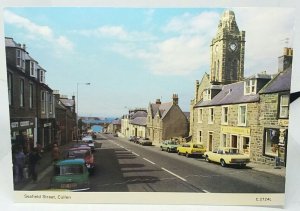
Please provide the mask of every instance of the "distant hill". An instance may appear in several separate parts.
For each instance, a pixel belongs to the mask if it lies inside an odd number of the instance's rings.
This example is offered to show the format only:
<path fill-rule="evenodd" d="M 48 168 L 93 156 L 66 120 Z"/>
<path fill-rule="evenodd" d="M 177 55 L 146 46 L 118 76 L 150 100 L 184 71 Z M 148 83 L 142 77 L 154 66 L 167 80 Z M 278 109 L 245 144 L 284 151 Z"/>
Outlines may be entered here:
<path fill-rule="evenodd" d="M 110 123 L 117 118 L 111 117 L 102 118 L 96 117 L 80 117 L 84 123 L 92 123 L 96 124 L 101 123 Z"/>

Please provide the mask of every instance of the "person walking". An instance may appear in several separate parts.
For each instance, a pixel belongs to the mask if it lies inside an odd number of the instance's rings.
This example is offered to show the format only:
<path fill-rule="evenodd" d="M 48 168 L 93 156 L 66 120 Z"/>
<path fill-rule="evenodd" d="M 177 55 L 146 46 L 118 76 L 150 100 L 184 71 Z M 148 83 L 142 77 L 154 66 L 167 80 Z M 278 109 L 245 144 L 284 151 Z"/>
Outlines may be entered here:
<path fill-rule="evenodd" d="M 24 155 L 23 150 L 21 146 L 19 147 L 18 148 L 16 154 L 14 156 L 15 178 L 15 182 L 17 183 L 22 182 L 24 178 L 23 174 L 23 170 L 25 165 L 25 153 Z"/>
<path fill-rule="evenodd" d="M 37 181 L 37 177 L 38 175 L 36 170 L 36 166 L 38 162 L 41 158 L 41 156 L 39 152 L 38 148 L 34 148 L 29 154 L 29 173 L 34 183 L 35 182 Z"/>
<path fill-rule="evenodd" d="M 52 151 L 52 156 L 53 162 L 57 162 L 60 158 L 60 151 L 58 147 L 57 143 L 54 143 Z"/>

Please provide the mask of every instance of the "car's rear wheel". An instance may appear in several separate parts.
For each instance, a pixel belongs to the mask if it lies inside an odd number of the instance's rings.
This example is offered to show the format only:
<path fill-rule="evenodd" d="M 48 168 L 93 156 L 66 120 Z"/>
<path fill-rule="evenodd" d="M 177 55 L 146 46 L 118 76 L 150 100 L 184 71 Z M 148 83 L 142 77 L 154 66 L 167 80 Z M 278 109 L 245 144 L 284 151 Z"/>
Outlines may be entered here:
<path fill-rule="evenodd" d="M 209 158 L 206 154 L 205 161 L 210 162 Z"/>
<path fill-rule="evenodd" d="M 161 151 L 163 151 L 163 147 L 161 147 Z"/>
<path fill-rule="evenodd" d="M 168 154 L 170 151 L 170 149 L 168 147 L 167 150 Z"/>
<path fill-rule="evenodd" d="M 226 164 L 224 160 L 222 158 L 220 161 L 221 166 L 224 167 L 226 166 Z"/>
<path fill-rule="evenodd" d="M 188 152 L 186 152 L 185 155 L 187 157 L 189 157 L 190 156 Z"/>
<path fill-rule="evenodd" d="M 177 154 L 180 155 L 180 151 L 178 149 Z"/>

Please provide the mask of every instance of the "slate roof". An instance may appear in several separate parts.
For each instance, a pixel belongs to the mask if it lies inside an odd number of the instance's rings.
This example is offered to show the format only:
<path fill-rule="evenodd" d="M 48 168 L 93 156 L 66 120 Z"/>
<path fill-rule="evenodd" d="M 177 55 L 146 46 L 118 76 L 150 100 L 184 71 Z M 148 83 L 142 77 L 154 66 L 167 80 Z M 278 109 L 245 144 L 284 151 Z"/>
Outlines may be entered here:
<path fill-rule="evenodd" d="M 138 111 L 134 113 L 133 113 L 130 118 L 133 119 L 139 117 L 147 117 L 147 112 L 145 111 Z"/>
<path fill-rule="evenodd" d="M 200 101 L 193 107 L 202 107 L 220 105 L 234 104 L 241 103 L 246 103 L 255 102 L 259 101 L 259 94 L 251 95 L 244 95 L 244 82 L 242 81 L 240 82 L 234 83 L 226 85 L 224 85 L 222 89 L 212 100 L 208 101 Z"/>
<path fill-rule="evenodd" d="M 187 119 L 189 120 L 190 118 L 190 112 L 183 112 Z"/>
<path fill-rule="evenodd" d="M 292 68 L 290 67 L 284 71 L 279 73 L 275 76 L 273 80 L 272 80 L 259 92 L 260 94 L 273 93 L 286 91 L 290 91 L 291 81 L 291 76 Z"/>
<path fill-rule="evenodd" d="M 138 125 L 145 126 L 146 126 L 147 118 L 148 117 L 137 117 L 135 118 L 131 120 L 130 119 L 130 124 Z"/>
<path fill-rule="evenodd" d="M 115 119 L 117 120 L 113 120 L 112 123 L 114 125 L 120 125 L 121 124 L 121 120 L 119 119 Z"/>
<path fill-rule="evenodd" d="M 159 114 L 161 117 L 163 119 L 171 108 L 173 104 L 173 102 L 169 102 L 165 103 L 157 104 L 152 104 L 150 105 L 151 109 L 151 110 L 153 117 L 159 112 Z"/>
<path fill-rule="evenodd" d="M 12 39 L 14 38 L 5 37 L 5 46 L 8 47 L 16 47 L 20 48 L 20 46 Z"/>
<path fill-rule="evenodd" d="M 61 98 L 60 100 L 63 104 L 64 106 L 68 107 L 72 107 L 74 104 L 74 100 L 72 99 Z"/>

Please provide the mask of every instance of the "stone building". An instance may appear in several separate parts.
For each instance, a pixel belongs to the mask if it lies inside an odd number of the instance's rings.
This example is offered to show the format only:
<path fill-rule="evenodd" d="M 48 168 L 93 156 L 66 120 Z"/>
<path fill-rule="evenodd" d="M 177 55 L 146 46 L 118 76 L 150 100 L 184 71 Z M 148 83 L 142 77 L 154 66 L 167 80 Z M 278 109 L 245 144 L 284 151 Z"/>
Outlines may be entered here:
<path fill-rule="evenodd" d="M 279 58 L 278 71 L 279 71 L 272 81 L 269 82 L 260 92 L 260 128 L 259 126 L 260 132 L 259 131 L 261 143 L 260 141 L 256 147 L 259 153 L 254 157 L 255 161 L 270 164 L 274 164 L 276 157 L 279 157 L 281 161 L 281 165 L 286 165 L 286 154 L 288 138 L 289 109 L 292 63 L 293 50 L 290 48 L 285 48 L 283 56 Z"/>
<path fill-rule="evenodd" d="M 146 136 L 146 124 L 147 110 L 144 108 L 137 108 L 135 109 L 131 109 L 128 114 L 123 116 L 121 120 L 121 131 L 122 135 L 128 138 L 130 136 L 139 136 L 145 138 Z"/>
<path fill-rule="evenodd" d="M 59 145 L 63 145 L 71 142 L 71 141 L 76 139 L 76 129 L 77 131 L 76 124 L 75 101 L 75 97 L 73 96 L 72 95 L 72 99 L 68 99 L 66 96 L 62 95 L 59 94 L 58 90 L 55 90 L 55 102 L 56 124 L 56 135 L 55 140 Z"/>
<path fill-rule="evenodd" d="M 53 102 L 53 90 L 45 83 L 45 75 L 46 71 L 32 58 L 26 50 L 26 46 L 16 43 L 12 38 L 6 37 L 5 40 L 7 72 L 8 90 L 9 102 L 12 146 L 17 145 L 21 145 L 26 151 L 40 143 L 41 147 L 46 147 L 52 143 L 54 138 L 54 122 L 55 114 Z"/>
<path fill-rule="evenodd" d="M 158 98 L 155 103 L 150 103 L 148 108 L 147 123 L 147 132 L 146 136 L 156 144 L 160 143 L 163 140 L 169 139 L 173 137 L 186 137 L 188 134 L 188 121 L 186 115 L 182 111 L 178 105 L 178 95 L 173 93 L 172 102 L 162 103 Z"/>
<path fill-rule="evenodd" d="M 252 154 L 256 153 L 253 146 L 259 141 L 258 132 L 259 134 L 259 117 L 260 113 L 259 92 L 271 79 L 271 75 L 261 74 L 256 74 L 242 81 L 221 86 L 217 85 L 210 85 L 210 95 L 204 96 L 202 100 L 195 105 L 194 109 L 196 122 L 195 123 L 197 130 L 195 131 L 196 141 L 205 145 L 208 151 L 211 151 L 221 146 L 232 147 L 239 148 L 242 153 L 249 154 L 252 158 Z M 249 81 L 251 81 L 251 86 L 249 86 Z"/>
<path fill-rule="evenodd" d="M 107 128 L 107 132 L 110 133 L 116 134 L 120 132 L 121 132 L 121 119 L 116 119 L 114 120 L 109 124 Z"/>

